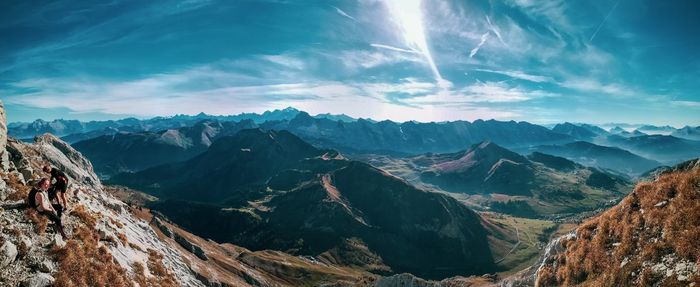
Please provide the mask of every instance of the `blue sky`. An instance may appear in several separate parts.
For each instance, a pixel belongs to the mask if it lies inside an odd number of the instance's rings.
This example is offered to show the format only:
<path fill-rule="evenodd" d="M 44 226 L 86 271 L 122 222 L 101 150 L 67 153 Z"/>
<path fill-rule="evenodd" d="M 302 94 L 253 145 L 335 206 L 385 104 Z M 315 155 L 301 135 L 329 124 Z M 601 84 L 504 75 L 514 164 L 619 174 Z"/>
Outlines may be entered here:
<path fill-rule="evenodd" d="M 128 116 L 145 117 L 185 113 L 237 114 L 292 106 L 313 113 L 344 113 L 352 116 L 379 119 L 431 121 L 488 119 L 523 120 L 539 123 L 571 121 L 595 123 L 618 122 L 687 125 L 700 125 L 700 1 L 652 1 L 632 0 L 552 1 L 518 0 L 494 1 L 402 0 L 292 1 L 216 1 L 192 0 L 188 1 L 96 1 L 51 1 L 45 2 L 3 1 L 0 8 L 0 98 L 5 103 L 10 121 L 27 121 L 39 118 L 107 119 Z"/>

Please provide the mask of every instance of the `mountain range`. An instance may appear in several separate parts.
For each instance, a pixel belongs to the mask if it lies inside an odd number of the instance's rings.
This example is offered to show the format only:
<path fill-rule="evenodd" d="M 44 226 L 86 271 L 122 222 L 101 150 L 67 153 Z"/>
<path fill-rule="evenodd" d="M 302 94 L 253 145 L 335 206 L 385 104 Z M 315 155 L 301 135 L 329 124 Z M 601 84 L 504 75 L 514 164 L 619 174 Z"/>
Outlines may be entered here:
<path fill-rule="evenodd" d="M 364 163 L 345 159 L 335 151 L 318 149 L 287 131 L 266 131 L 259 129 L 249 129 L 217 140 L 203 153 L 185 162 L 161 165 L 135 173 L 119 174 L 109 181 L 142 190 L 159 197 L 161 201 L 151 206 L 180 225 L 194 232 L 218 241 L 232 242 L 254 250 L 267 249 L 282 250 L 293 254 L 315 256 L 336 256 L 334 260 L 350 262 L 376 272 L 408 272 L 428 278 L 442 278 L 460 274 L 476 274 L 496 270 L 488 245 L 487 234 L 478 215 L 448 195 L 421 190 L 398 178 Z M 347 258 L 344 254 L 349 249 L 369 250 L 361 258 Z"/>
<path fill-rule="evenodd" d="M 349 155 L 377 153 L 401 156 L 430 152 L 443 153 L 455 152 L 467 146 L 487 140 L 524 154 L 531 152 L 535 146 L 549 146 L 549 152 L 563 156 L 582 164 L 611 170 L 634 177 L 644 172 L 653 164 L 671 165 L 700 155 L 700 141 L 696 141 L 697 128 L 687 127 L 669 132 L 672 127 L 666 126 L 637 125 L 635 130 L 630 132 L 617 125 L 608 131 L 595 125 L 567 123 L 557 124 L 550 129 L 525 122 L 482 120 L 472 122 L 460 121 L 433 123 L 378 121 L 362 119 L 357 120 L 344 115 L 321 114 L 314 116 L 292 108 L 256 114 L 250 113 L 231 116 L 214 116 L 203 114 L 192 116 L 180 115 L 169 118 L 160 117 L 147 120 L 127 119 L 117 121 L 89 122 L 64 121 L 58 120 L 50 123 L 39 120 L 32 124 L 10 124 L 10 132 L 28 136 L 38 132 L 50 131 L 61 134 L 82 129 L 84 132 L 71 133 L 62 137 L 95 161 L 96 169 L 100 175 L 107 177 L 121 171 L 136 171 L 163 163 L 171 163 L 191 158 L 204 150 L 202 146 L 195 144 L 191 146 L 185 143 L 200 141 L 188 137 L 187 133 L 172 131 L 192 127 L 203 121 L 222 126 L 221 134 L 232 134 L 240 130 L 235 126 L 258 127 L 268 130 L 287 130 L 318 147 L 334 149 Z M 576 141 L 584 141 L 603 147 L 618 148 L 632 153 L 633 161 L 622 164 L 612 151 L 598 148 L 565 152 L 560 150 L 573 147 L 561 147 L 557 153 L 550 146 L 563 146 Z M 671 135 L 645 134 L 640 129 L 651 133 L 659 132 Z M 171 140 L 155 140 L 162 134 Z M 143 152 L 168 150 L 168 154 L 161 152 Z"/>
<path fill-rule="evenodd" d="M 120 132 L 110 135 L 104 135 L 72 144 L 73 146 L 92 161 L 97 172 L 102 175 L 110 175 L 126 171 L 136 171 L 155 166 L 160 164 L 187 160 L 204 151 L 218 138 L 227 135 L 233 134 L 243 129 L 256 127 L 255 123 L 251 120 L 246 120 L 239 122 L 223 122 L 207 120 L 202 120 L 193 125 L 176 129 L 168 129 L 155 132 Z"/>
<path fill-rule="evenodd" d="M 38 119 L 30 123 L 16 122 L 8 124 L 8 135 L 22 139 L 30 139 L 37 135 L 50 133 L 60 137 L 67 142 L 71 143 L 103 135 L 112 135 L 115 131 L 134 132 L 149 131 L 156 132 L 166 129 L 174 129 L 193 125 L 203 120 L 207 120 L 225 122 L 250 120 L 256 123 L 262 123 L 268 121 L 288 120 L 293 118 L 301 111 L 290 107 L 280 110 L 266 111 L 261 114 L 253 113 L 243 113 L 236 115 L 212 115 L 201 113 L 194 115 L 178 115 L 170 117 L 157 117 L 146 119 L 127 118 L 118 120 L 96 121 L 85 121 L 57 119 L 52 121 Z M 315 116 L 320 118 L 350 122 L 356 120 L 346 115 L 334 115 L 325 113 Z"/>
<path fill-rule="evenodd" d="M 292 120 L 266 122 L 260 125 L 262 129 L 279 130 L 287 130 L 307 141 L 319 146 L 328 147 L 347 152 L 368 152 L 389 151 L 395 153 L 403 153 L 414 154 L 428 152 L 443 152 L 460 150 L 465 146 L 480 142 L 484 140 L 490 140 L 509 147 L 519 147 L 551 143 L 559 143 L 571 141 L 571 137 L 554 132 L 544 127 L 524 122 L 487 120 L 477 120 L 473 122 L 463 121 L 432 123 L 409 122 L 399 123 L 388 121 L 374 122 L 362 119 L 349 123 L 311 117 L 308 113 L 301 112 Z"/>
<path fill-rule="evenodd" d="M 632 176 L 636 176 L 662 165 L 660 162 L 642 157 L 620 148 L 603 146 L 583 141 L 577 141 L 575 142 L 562 145 L 549 145 L 533 147 L 531 150 L 567 158 L 583 165 L 597 167 L 617 171 Z"/>
<path fill-rule="evenodd" d="M 612 146 L 624 149 L 644 157 L 669 165 L 674 165 L 689 159 L 695 158 L 700 155 L 700 141 L 685 139 L 667 135 L 647 135 L 631 137 L 627 137 L 616 135 L 610 135 L 599 143 L 607 146 Z"/>
<path fill-rule="evenodd" d="M 543 127 L 524 122 L 478 121 L 472 122 L 424 123 L 409 122 L 400 124 L 388 121 L 374 122 L 362 119 L 352 122 L 336 121 L 325 118 L 316 118 L 300 111 L 292 120 L 270 121 L 258 124 L 249 119 L 239 122 L 224 122 L 204 120 L 209 125 L 220 126 L 208 141 L 214 140 L 221 135 L 230 135 L 238 131 L 243 127 L 259 127 L 265 130 L 286 130 L 319 147 L 334 149 L 349 153 L 380 152 L 395 154 L 418 153 L 429 151 L 453 151 L 486 139 L 491 139 L 508 145 L 528 147 L 534 145 L 567 142 L 572 140 L 571 137 L 553 132 Z M 105 176 L 113 175 L 120 171 L 136 171 L 163 163 L 172 163 L 187 159 L 201 152 L 206 145 L 197 145 L 200 136 L 195 132 L 188 132 L 189 127 L 151 132 L 146 131 L 132 133 L 120 132 L 77 142 L 72 145 L 93 160 L 98 173 Z M 166 135 L 170 140 L 159 140 Z M 191 145 L 182 146 L 186 143 L 195 143 Z"/>
<path fill-rule="evenodd" d="M 130 169 L 113 168 L 114 173 L 125 170 L 102 184 L 88 159 L 65 142 L 47 133 L 28 144 L 6 136 L 0 123 L 0 155 L 7 158 L 0 166 L 0 208 L 4 229 L 0 241 L 0 284 L 12 286 L 61 286 L 103 278 L 115 286 L 135 281 L 144 286 L 517 286 L 603 285 L 682 286 L 698 281 L 697 237 L 697 190 L 700 166 L 697 159 L 672 167 L 656 167 L 640 177 L 653 182 L 640 182 L 631 194 L 629 178 L 610 170 L 623 170 L 625 162 L 640 168 L 659 164 L 618 148 L 580 141 L 509 147 L 488 140 L 472 143 L 455 152 L 389 153 L 378 149 L 348 155 L 330 148 L 316 135 L 314 145 L 292 130 L 259 127 L 292 121 L 222 121 L 205 119 L 182 127 L 143 132 L 117 131 L 82 149 L 99 151 L 107 146 L 120 147 L 110 153 L 128 154 L 142 152 L 131 160 L 167 149 L 159 158 L 183 156 L 166 162 L 129 162 Z M 41 177 L 41 166 L 48 163 L 65 171 L 71 180 L 70 211 L 63 216 L 71 239 L 64 241 L 41 225 L 42 218 L 22 209 L 28 187 Z M 666 135 L 623 136 L 598 132 L 592 141 L 614 139 L 642 149 L 659 141 L 657 155 L 690 156 L 694 141 Z M 557 129 L 571 139 L 587 135 L 565 123 Z M 111 183 L 122 184 L 151 194 L 147 195 Z M 110 170 L 108 156 L 98 165 Z M 314 127 L 318 119 L 296 127 Z M 592 126 L 575 125 L 588 130 L 597 130 Z"/>
<path fill-rule="evenodd" d="M 485 141 L 460 152 L 443 154 L 427 154 L 411 157 L 395 158 L 376 158 L 370 162 L 378 167 L 387 169 L 421 186 L 426 185 L 436 189 L 467 196 L 466 201 L 477 208 L 494 208 L 500 212 L 528 217 L 535 217 L 591 210 L 601 207 L 611 200 L 621 197 L 629 191 L 631 185 L 626 178 L 599 169 L 586 167 L 564 158 L 536 152 L 525 157 L 491 142 Z"/>

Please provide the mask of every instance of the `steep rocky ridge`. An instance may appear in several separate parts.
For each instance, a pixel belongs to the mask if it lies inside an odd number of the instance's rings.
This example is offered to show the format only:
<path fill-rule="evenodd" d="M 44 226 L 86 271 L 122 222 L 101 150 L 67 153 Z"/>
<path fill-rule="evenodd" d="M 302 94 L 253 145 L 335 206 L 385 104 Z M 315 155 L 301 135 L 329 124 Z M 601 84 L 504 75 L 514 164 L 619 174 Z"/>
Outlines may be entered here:
<path fill-rule="evenodd" d="M 585 222 L 572 233 L 551 243 L 540 265 L 536 266 L 532 275 L 536 286 L 546 286 L 574 285 L 583 286 L 692 286 L 700 284 L 700 250 L 697 243 L 700 239 L 700 167 L 699 160 L 692 160 L 660 173 L 654 181 L 640 183 L 630 195 L 617 205 L 598 216 Z"/>

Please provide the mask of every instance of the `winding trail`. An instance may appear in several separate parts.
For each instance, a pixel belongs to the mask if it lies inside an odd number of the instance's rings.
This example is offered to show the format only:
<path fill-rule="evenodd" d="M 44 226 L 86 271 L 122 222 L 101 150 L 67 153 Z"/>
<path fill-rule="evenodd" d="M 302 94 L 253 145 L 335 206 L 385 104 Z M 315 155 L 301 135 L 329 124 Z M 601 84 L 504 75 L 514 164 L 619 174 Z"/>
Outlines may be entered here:
<path fill-rule="evenodd" d="M 519 231 L 519 230 L 515 224 L 512 226 L 515 228 L 516 232 L 516 237 L 518 241 L 514 244 L 512 248 L 501 258 L 495 261 L 496 265 L 497 264 L 503 261 L 513 252 L 521 245 L 522 241 L 520 240 Z"/>

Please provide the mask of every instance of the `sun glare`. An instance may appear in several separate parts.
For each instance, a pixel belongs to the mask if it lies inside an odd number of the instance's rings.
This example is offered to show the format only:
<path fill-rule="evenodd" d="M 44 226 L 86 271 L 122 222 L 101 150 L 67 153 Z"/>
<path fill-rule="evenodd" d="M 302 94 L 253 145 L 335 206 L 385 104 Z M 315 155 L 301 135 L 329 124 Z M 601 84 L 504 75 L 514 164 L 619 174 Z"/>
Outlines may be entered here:
<path fill-rule="evenodd" d="M 385 0 L 386 4 L 391 14 L 393 21 L 396 23 L 400 30 L 406 45 L 410 48 L 422 54 L 425 58 L 435 76 L 437 81 L 440 82 L 442 78 L 430 52 L 423 23 L 422 0 Z"/>

